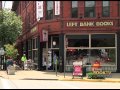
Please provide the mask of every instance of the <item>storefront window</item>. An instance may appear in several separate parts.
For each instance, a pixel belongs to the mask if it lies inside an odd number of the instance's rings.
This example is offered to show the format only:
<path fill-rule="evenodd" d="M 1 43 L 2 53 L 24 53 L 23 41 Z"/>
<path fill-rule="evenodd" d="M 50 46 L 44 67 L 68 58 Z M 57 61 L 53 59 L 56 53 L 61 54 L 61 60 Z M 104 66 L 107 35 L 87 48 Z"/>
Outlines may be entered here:
<path fill-rule="evenodd" d="M 26 42 L 24 42 L 23 45 L 23 53 L 26 53 Z"/>
<path fill-rule="evenodd" d="M 91 36 L 91 46 L 94 47 L 115 47 L 115 34 L 95 34 Z"/>
<path fill-rule="evenodd" d="M 32 60 L 32 40 L 28 40 L 28 59 L 31 58 Z"/>
<path fill-rule="evenodd" d="M 36 48 L 38 48 L 38 38 L 36 38 Z"/>
<path fill-rule="evenodd" d="M 115 49 L 92 49 L 90 50 L 90 54 L 89 61 L 87 61 L 91 64 L 93 64 L 97 59 L 101 64 L 102 65 L 104 66 L 109 65 L 107 66 L 111 65 L 115 65 L 116 63 L 115 53 Z"/>
<path fill-rule="evenodd" d="M 89 47 L 89 35 L 68 35 L 66 36 L 67 40 L 68 47 Z"/>
<path fill-rule="evenodd" d="M 30 49 L 28 52 L 28 59 L 32 59 L 32 51 Z"/>
<path fill-rule="evenodd" d="M 66 48 L 66 71 L 72 71 L 72 68 L 73 62 L 78 60 L 78 58 L 80 55 L 83 56 L 83 64 L 87 67 L 87 71 L 91 71 L 91 68 L 93 64 L 94 64 L 96 60 L 100 62 L 102 70 L 105 70 L 116 71 L 116 64 L 117 66 L 116 56 L 117 52 L 116 54 L 115 35 L 116 34 L 91 34 L 87 35 L 66 35 L 66 37 L 68 45 Z"/>
<path fill-rule="evenodd" d="M 33 50 L 33 57 L 34 63 L 38 63 L 38 51 L 37 50 Z"/>
<path fill-rule="evenodd" d="M 32 48 L 35 49 L 35 39 L 32 39 Z"/>
<path fill-rule="evenodd" d="M 37 39 L 36 37 L 32 39 L 32 46 L 33 44 L 32 49 L 32 58 L 35 64 L 36 63 L 37 65 L 38 61 L 38 37 Z"/>

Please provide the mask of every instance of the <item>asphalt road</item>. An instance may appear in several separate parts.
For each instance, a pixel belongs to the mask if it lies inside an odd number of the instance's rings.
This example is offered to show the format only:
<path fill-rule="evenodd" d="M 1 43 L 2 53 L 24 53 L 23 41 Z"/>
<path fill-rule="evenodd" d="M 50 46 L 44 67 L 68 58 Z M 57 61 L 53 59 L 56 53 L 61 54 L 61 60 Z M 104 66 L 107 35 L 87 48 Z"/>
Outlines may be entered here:
<path fill-rule="evenodd" d="M 65 81 L 49 80 L 9 80 L 0 78 L 0 89 L 120 89 L 120 83 L 103 82 L 89 82 L 73 81 Z"/>

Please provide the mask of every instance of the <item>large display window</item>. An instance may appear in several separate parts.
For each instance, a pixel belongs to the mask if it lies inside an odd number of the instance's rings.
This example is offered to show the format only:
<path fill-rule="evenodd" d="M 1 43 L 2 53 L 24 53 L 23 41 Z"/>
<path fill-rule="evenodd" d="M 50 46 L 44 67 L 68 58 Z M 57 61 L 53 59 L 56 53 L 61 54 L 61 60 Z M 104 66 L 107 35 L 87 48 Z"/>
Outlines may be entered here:
<path fill-rule="evenodd" d="M 117 49 L 116 38 L 116 34 L 90 34 L 86 35 L 66 35 L 67 42 L 65 43 L 67 43 L 66 52 L 66 67 L 68 64 L 68 66 L 72 65 L 74 61 L 77 61 L 79 56 L 82 55 L 83 57 L 83 64 L 87 67 L 91 67 L 96 60 L 100 62 L 103 69 L 108 70 L 115 71 L 117 66 L 116 67 L 117 63 L 116 57 L 117 53 L 116 51 Z M 68 71 L 72 70 L 72 66 L 71 68 L 66 68 L 67 72 Z M 90 71 L 90 68 L 87 70 Z"/>

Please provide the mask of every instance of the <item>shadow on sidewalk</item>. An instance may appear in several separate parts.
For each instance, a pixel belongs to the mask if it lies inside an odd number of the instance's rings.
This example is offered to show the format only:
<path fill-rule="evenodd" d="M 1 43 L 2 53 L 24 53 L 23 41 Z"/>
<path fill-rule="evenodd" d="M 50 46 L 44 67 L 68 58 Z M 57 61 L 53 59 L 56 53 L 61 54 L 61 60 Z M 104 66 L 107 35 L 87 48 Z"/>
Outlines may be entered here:
<path fill-rule="evenodd" d="M 59 79 L 39 79 L 29 78 L 25 78 L 23 79 L 19 79 L 22 80 L 54 80 L 55 81 Z"/>

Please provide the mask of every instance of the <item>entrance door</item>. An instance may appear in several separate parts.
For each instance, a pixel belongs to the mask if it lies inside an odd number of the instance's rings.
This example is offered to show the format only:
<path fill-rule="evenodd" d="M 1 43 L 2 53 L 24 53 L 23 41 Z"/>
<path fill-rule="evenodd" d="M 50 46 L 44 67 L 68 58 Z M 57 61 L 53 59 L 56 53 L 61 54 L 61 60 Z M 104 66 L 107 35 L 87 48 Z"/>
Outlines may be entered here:
<path fill-rule="evenodd" d="M 56 66 L 55 65 L 57 64 L 57 71 L 59 68 L 59 63 L 58 65 L 59 59 L 59 49 L 52 49 L 52 63 L 53 61 L 51 69 L 55 70 L 56 68 L 55 69 Z M 57 59 L 57 62 L 56 61 Z"/>

